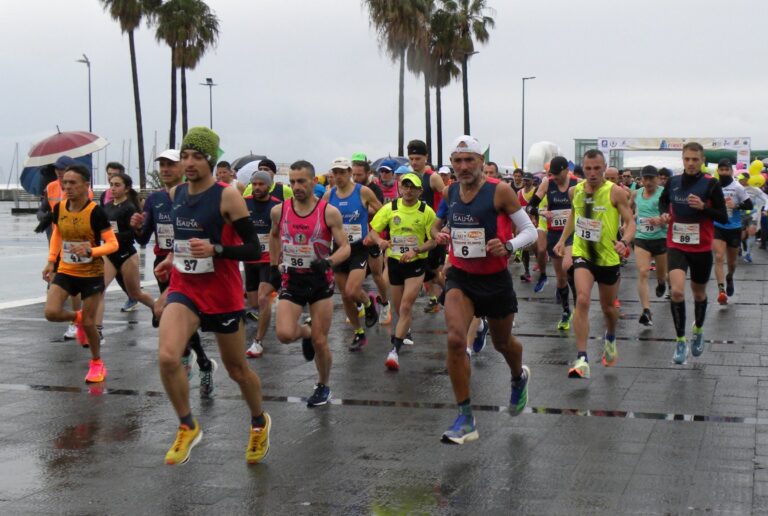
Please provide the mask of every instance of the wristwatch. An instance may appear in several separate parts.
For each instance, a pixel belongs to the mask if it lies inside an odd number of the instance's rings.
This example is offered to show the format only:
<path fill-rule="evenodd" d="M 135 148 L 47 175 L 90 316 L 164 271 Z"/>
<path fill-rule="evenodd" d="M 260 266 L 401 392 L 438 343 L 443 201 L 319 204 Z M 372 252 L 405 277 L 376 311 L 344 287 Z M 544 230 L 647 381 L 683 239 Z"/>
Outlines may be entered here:
<path fill-rule="evenodd" d="M 93 257 L 92 256 L 92 249 L 90 248 L 89 247 L 86 251 L 86 256 L 89 258 Z"/>
<path fill-rule="evenodd" d="M 214 244 L 214 257 L 218 258 L 221 257 L 221 256 L 223 252 L 223 246 L 220 244 Z"/>
<path fill-rule="evenodd" d="M 512 241 L 506 241 L 504 244 L 504 246 L 507 251 L 510 255 L 513 254 L 514 250 L 514 248 L 511 242 Z"/>

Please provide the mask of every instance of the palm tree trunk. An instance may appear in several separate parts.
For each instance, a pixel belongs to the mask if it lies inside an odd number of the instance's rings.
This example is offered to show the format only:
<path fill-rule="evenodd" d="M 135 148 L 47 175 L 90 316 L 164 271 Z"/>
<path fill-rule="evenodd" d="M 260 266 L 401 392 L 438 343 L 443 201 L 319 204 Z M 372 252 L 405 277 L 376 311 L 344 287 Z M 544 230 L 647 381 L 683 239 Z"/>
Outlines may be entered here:
<path fill-rule="evenodd" d="M 431 121 L 431 102 L 429 81 L 428 74 L 424 73 L 425 91 L 425 118 L 426 124 L 425 128 L 426 132 L 426 138 L 425 142 L 427 146 L 427 151 L 430 158 L 432 154 Z"/>
<path fill-rule="evenodd" d="M 441 97 L 441 87 L 437 84 L 435 96 L 436 102 L 436 127 L 437 135 L 436 133 L 437 141 L 437 160 L 436 164 L 439 169 L 443 162 L 442 131 L 442 120 Z"/>
<path fill-rule="evenodd" d="M 463 97 L 464 119 L 464 134 L 470 135 L 470 127 L 469 106 L 468 91 L 467 66 L 468 54 L 465 53 L 462 60 L 462 75 Z"/>
<path fill-rule="evenodd" d="M 188 131 L 188 125 L 187 102 L 186 73 L 186 68 L 183 64 L 180 68 L 181 68 L 181 98 L 182 120 L 182 127 L 183 135 L 186 135 Z"/>
<path fill-rule="evenodd" d="M 139 164 L 139 182 L 141 190 L 146 188 L 146 176 L 144 150 L 143 129 L 140 100 L 135 47 L 134 40 L 134 31 L 128 32 L 133 84 L 136 123 L 137 127 L 137 140 Z"/>
<path fill-rule="evenodd" d="M 404 156 L 404 86 L 405 64 L 405 48 L 402 48 L 400 56 L 399 92 L 398 130 L 398 156 Z"/>
<path fill-rule="evenodd" d="M 169 148 L 175 148 L 176 136 L 177 114 L 177 75 L 175 63 L 175 49 L 171 46 L 171 60 L 172 58 L 171 69 L 172 74 L 171 79 L 171 101 L 170 124 L 169 144 Z"/>

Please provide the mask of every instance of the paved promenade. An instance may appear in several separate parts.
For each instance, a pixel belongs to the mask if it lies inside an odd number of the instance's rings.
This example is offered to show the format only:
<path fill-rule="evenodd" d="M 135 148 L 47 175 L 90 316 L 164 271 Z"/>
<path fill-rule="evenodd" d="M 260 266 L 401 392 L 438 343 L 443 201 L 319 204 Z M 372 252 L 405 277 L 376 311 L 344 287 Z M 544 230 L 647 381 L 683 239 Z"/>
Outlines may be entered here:
<path fill-rule="evenodd" d="M 609 370 L 599 365 L 602 324 L 594 292 L 590 351 L 593 367 L 590 381 L 567 379 L 567 364 L 575 355 L 572 332 L 562 337 L 554 328 L 559 316 L 552 280 L 540 295 L 516 281 L 521 310 L 516 331 L 525 346 L 524 360 L 532 370 L 528 410 L 515 419 L 504 412 L 509 393 L 509 369 L 491 346 L 472 359 L 472 388 L 481 440 L 460 447 L 442 445 L 438 439 L 456 415 L 446 369 L 444 314 L 421 314 L 426 299 L 420 298 L 413 328 L 415 345 L 401 354 L 401 371 L 392 374 L 383 367 L 389 343 L 388 326 L 371 329 L 368 348 L 354 355 L 345 350 L 352 333 L 345 323 L 338 294 L 330 342 L 335 356 L 331 379 L 334 404 L 308 410 L 303 401 L 315 382 L 314 365 L 303 360 L 299 344 L 281 345 L 268 335 L 264 357 L 249 362 L 262 377 L 266 408 L 273 417 L 272 449 L 264 463 L 249 468 L 243 459 L 249 418 L 236 386 L 220 368 L 214 400 L 199 400 L 195 373 L 191 401 L 206 434 L 186 466 L 166 467 L 162 460 L 173 439 L 177 422 L 162 388 L 156 364 L 157 333 L 145 308 L 127 315 L 118 311 L 125 298 L 119 291 L 108 294 L 103 356 L 110 372 L 104 386 L 87 387 L 83 382 L 89 355 L 76 344 L 61 339 L 66 325 L 45 322 L 41 302 L 0 309 L 0 352 L 4 358 L 0 374 L 0 514 L 640 514 L 715 513 L 746 514 L 768 511 L 768 328 L 768 253 L 756 251 L 754 265 L 740 264 L 736 276 L 737 294 L 726 308 L 711 303 L 705 328 L 706 352 L 681 367 L 671 363 L 674 335 L 668 303 L 653 299 L 654 328 L 637 325 L 636 274 L 632 262 L 622 270 L 619 363 Z M 0 224 L 14 256 L 27 246 L 32 257 L 16 261 L 16 270 L 3 269 L 3 301 L 44 295 L 39 273 L 45 252 L 21 241 L 35 222 L 29 217 Z M 216 359 L 216 347 L 208 336 L 203 343 Z M 709 300 L 717 296 L 712 280 Z"/>

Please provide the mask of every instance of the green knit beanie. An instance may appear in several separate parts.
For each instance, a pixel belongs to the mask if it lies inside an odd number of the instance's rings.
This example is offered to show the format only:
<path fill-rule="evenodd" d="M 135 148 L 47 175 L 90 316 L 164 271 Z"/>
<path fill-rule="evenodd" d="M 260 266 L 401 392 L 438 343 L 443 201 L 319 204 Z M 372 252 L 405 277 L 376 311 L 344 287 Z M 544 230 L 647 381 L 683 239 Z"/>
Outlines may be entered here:
<path fill-rule="evenodd" d="M 180 150 L 183 151 L 189 149 L 199 152 L 204 155 L 209 163 L 212 171 L 214 169 L 218 158 L 219 143 L 220 141 L 219 136 L 213 131 L 207 127 L 200 126 L 189 129 L 182 142 Z"/>

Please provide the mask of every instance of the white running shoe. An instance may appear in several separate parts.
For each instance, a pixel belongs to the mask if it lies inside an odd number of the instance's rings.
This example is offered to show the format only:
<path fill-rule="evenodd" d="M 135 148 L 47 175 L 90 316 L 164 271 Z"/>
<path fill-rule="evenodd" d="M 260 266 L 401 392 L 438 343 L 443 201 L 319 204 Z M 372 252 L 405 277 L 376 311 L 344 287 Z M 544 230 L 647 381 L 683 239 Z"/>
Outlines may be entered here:
<path fill-rule="evenodd" d="M 75 324 L 70 324 L 64 334 L 63 338 L 66 340 L 72 340 L 76 338 L 77 329 Z"/>
<path fill-rule="evenodd" d="M 246 352 L 246 356 L 249 358 L 260 358 L 263 354 L 263 347 L 259 341 L 254 339 L 253 343 L 251 345 Z"/>
<path fill-rule="evenodd" d="M 385 325 L 391 323 L 391 301 L 385 305 L 379 305 L 379 324 Z"/>

